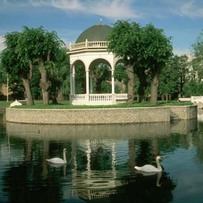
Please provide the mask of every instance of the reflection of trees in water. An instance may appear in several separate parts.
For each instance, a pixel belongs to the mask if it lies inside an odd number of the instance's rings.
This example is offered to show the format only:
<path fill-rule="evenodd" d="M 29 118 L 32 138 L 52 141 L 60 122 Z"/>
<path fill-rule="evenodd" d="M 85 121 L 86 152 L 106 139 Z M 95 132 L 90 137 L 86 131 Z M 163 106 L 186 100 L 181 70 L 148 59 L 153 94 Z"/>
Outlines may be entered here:
<path fill-rule="evenodd" d="M 137 140 L 136 143 L 136 154 L 138 155 L 137 160 L 140 163 L 148 161 L 153 159 L 154 161 L 154 155 L 157 155 L 161 153 L 162 152 L 172 152 L 176 150 L 177 148 L 181 148 L 188 149 L 191 145 L 191 134 L 186 135 L 184 134 L 171 134 L 170 136 L 163 138 L 150 138 L 142 140 Z M 154 145 L 157 145 L 157 149 L 154 148 L 153 143 L 157 143 Z M 195 134 L 195 132 L 192 133 Z"/>
<path fill-rule="evenodd" d="M 163 172 L 160 181 L 160 187 L 157 187 L 156 183 L 157 179 L 157 175 L 146 176 L 140 175 L 136 175 L 133 180 L 129 177 L 130 178 L 128 181 L 128 177 L 123 177 L 130 183 L 118 189 L 120 190 L 117 194 L 117 195 L 112 197 L 112 201 L 110 202 L 127 202 L 132 203 L 130 202 L 143 203 L 149 203 L 147 202 L 154 203 L 164 203 L 171 202 L 173 198 L 172 191 L 176 186 L 174 182 L 168 175 L 168 174 Z"/>
<path fill-rule="evenodd" d="M 24 161 L 22 160 L 18 162 L 12 162 L 12 166 L 5 172 L 3 179 L 5 183 L 4 192 L 8 193 L 9 201 L 15 203 L 19 202 L 21 203 L 26 202 L 32 203 L 41 202 L 60 202 L 61 196 L 61 178 L 64 174 L 63 167 L 57 168 L 49 167 L 49 173 L 46 171 L 48 166 L 45 160 L 46 160 L 44 153 L 47 153 L 48 148 L 44 147 L 47 143 L 40 141 L 24 140 L 20 139 L 15 143 L 15 149 L 13 144 L 12 147 L 15 152 L 19 147 L 21 150 L 24 145 Z M 69 146 L 69 143 L 60 144 L 58 143 L 51 143 L 50 146 L 52 150 L 52 154 L 62 154 L 61 148 L 63 148 L 63 145 Z M 59 149 L 60 153 L 57 153 Z"/>
<path fill-rule="evenodd" d="M 89 145 L 90 151 L 88 152 L 87 148 L 86 148 L 79 146 L 76 147 L 76 153 L 77 159 L 76 157 L 77 163 L 77 169 L 82 170 L 86 170 L 88 164 L 90 164 L 90 170 L 111 170 L 112 168 L 112 157 L 111 144 L 106 145 L 105 142 L 101 141 L 89 140 Z M 88 157 L 87 159 L 88 154 L 89 152 L 89 162 L 91 163 L 88 163 Z M 83 145 L 85 143 L 84 141 Z"/>
<path fill-rule="evenodd" d="M 38 162 L 28 164 L 27 162 L 23 163 L 23 162 L 18 165 L 15 165 L 8 170 L 5 174 L 4 178 L 5 184 L 5 186 L 9 186 L 4 188 L 4 192 L 8 193 L 9 201 L 10 202 L 22 203 L 27 202 L 31 203 L 42 202 L 59 202 L 60 198 L 61 198 L 60 189 L 60 180 L 58 179 L 59 175 L 59 172 L 60 174 L 62 169 L 61 169 L 57 171 L 55 170 L 51 172 L 45 181 L 44 177 L 40 174 L 42 174 L 42 169 L 39 164 Z"/>
<path fill-rule="evenodd" d="M 111 169 L 111 165 L 112 161 L 111 151 L 103 146 L 104 145 L 99 145 L 101 146 L 98 146 L 92 154 L 91 158 L 92 166 L 91 164 L 92 170 L 107 170 Z"/>
<path fill-rule="evenodd" d="M 152 160 L 150 159 L 153 157 L 154 160 L 154 156 L 152 154 L 153 150 L 152 152 L 151 140 L 142 140 L 138 142 L 136 146 L 136 165 L 143 165 Z"/>
<path fill-rule="evenodd" d="M 159 180 L 158 174 L 150 175 L 146 175 L 140 174 L 135 171 L 131 171 L 135 174 L 134 179 L 128 179 L 128 177 L 122 177 L 130 183 L 121 188 L 121 190 L 115 198 L 114 202 L 147 202 L 162 203 L 171 202 L 173 198 L 172 191 L 177 186 L 174 182 L 166 172 L 162 172 Z M 149 163 L 155 164 L 155 157 L 161 153 L 163 148 L 168 151 L 171 145 L 171 141 L 167 142 L 170 138 L 154 138 L 142 139 L 138 140 L 134 139 L 134 145 L 135 161 L 136 165 L 143 165 Z M 131 143 L 131 147 L 130 151 L 132 152 L 133 145 Z M 165 143 L 168 143 L 166 148 Z M 176 139 L 174 140 L 172 141 L 177 141 Z"/>
<path fill-rule="evenodd" d="M 190 141 L 190 135 L 188 134 L 189 135 L 181 134 L 170 134 L 172 135 L 165 140 L 160 140 L 160 142 L 161 150 L 166 151 L 174 151 L 178 148 L 182 148 L 187 149 L 189 148 L 191 144 Z"/>
<path fill-rule="evenodd" d="M 197 157 L 200 163 L 203 163 L 203 122 L 199 122 L 198 131 L 194 132 L 193 135 L 193 143 L 197 148 L 196 147 L 197 153 Z"/>
<path fill-rule="evenodd" d="M 141 166 L 145 164 L 152 163 L 156 164 L 155 158 L 157 157 L 155 156 L 161 155 L 160 152 L 160 146 L 159 139 L 157 138 L 150 138 L 146 139 L 140 140 L 135 141 L 135 145 L 136 163 L 137 166 Z"/>
<path fill-rule="evenodd" d="M 5 118 L 5 114 L 3 114 L 3 110 L 0 109 L 0 139 L 4 138 L 2 137 L 5 136 L 6 132 L 5 120 L 4 116 Z"/>

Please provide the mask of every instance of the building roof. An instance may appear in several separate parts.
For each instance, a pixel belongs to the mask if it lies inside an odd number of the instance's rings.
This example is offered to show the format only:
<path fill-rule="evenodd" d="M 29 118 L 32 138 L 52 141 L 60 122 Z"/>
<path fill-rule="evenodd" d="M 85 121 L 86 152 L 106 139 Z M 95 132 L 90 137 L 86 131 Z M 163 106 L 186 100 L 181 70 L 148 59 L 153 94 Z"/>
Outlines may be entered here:
<path fill-rule="evenodd" d="M 107 37 L 110 32 L 112 28 L 110 26 L 101 24 L 97 24 L 99 25 L 95 25 L 91 27 L 90 27 L 84 31 L 80 34 L 76 41 L 76 43 L 85 42 L 87 38 L 88 41 L 107 41 Z"/>

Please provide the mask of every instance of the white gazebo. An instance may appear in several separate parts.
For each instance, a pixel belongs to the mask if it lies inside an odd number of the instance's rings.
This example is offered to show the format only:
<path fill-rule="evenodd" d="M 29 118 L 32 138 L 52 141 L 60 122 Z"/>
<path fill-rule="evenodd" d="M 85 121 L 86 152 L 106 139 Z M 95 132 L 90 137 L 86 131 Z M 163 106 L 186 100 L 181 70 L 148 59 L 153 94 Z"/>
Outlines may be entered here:
<path fill-rule="evenodd" d="M 127 98 L 127 94 L 123 93 L 115 94 L 115 84 L 114 73 L 115 67 L 119 60 L 115 55 L 107 50 L 108 45 L 107 36 L 112 29 L 110 26 L 99 24 L 91 27 L 82 32 L 74 44 L 70 44 L 69 50 L 71 70 L 70 73 L 70 100 L 73 105 L 108 105 L 115 104 L 123 102 L 126 102 Z M 102 63 L 106 65 L 111 73 L 111 79 L 109 82 L 111 85 L 111 92 L 107 93 L 94 93 L 92 89 L 92 83 L 91 70 L 97 63 L 97 65 Z M 80 63 L 84 67 L 85 81 L 85 92 L 81 94 L 76 93 L 76 76 L 79 70 L 75 64 Z"/>

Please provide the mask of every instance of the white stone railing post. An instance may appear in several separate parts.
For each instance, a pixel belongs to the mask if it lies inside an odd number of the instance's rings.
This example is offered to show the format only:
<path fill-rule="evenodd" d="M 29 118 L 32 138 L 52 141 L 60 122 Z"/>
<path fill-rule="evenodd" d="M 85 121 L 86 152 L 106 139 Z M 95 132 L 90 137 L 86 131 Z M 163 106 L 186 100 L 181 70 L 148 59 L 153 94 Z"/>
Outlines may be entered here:
<path fill-rule="evenodd" d="M 86 49 L 88 46 L 88 39 L 86 39 L 85 44 Z"/>
<path fill-rule="evenodd" d="M 115 92 L 115 83 L 114 74 L 114 70 L 112 70 L 111 75 L 112 73 L 112 78 L 111 76 L 112 82 L 112 94 L 116 93 Z"/>
<path fill-rule="evenodd" d="M 76 95 L 75 94 L 75 65 L 73 65 L 72 74 L 72 94 Z"/>

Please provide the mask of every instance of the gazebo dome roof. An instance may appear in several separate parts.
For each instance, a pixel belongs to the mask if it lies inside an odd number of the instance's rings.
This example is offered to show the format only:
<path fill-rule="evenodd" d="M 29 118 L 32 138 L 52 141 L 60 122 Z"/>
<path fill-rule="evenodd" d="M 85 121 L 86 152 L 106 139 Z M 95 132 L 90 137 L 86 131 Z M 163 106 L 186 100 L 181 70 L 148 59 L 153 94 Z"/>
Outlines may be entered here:
<path fill-rule="evenodd" d="M 99 25 L 95 25 L 91 27 L 90 27 L 84 31 L 80 34 L 76 41 L 76 43 L 85 42 L 87 38 L 88 41 L 107 41 L 107 36 L 110 32 L 112 28 L 110 26 L 101 24 L 97 24 Z"/>

